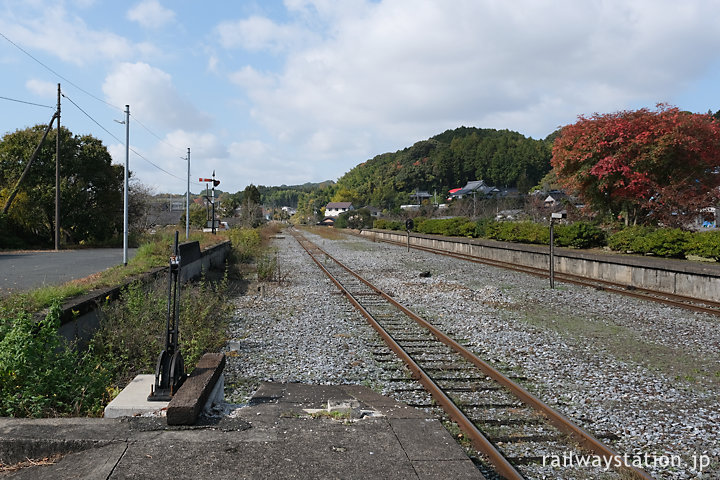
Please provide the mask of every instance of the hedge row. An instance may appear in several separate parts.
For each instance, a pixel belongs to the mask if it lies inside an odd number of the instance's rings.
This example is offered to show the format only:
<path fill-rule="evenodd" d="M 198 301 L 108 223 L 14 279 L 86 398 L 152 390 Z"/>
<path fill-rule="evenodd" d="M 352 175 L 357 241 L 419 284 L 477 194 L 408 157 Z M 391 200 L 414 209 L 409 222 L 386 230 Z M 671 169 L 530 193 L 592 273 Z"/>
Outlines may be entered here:
<path fill-rule="evenodd" d="M 648 227 L 628 227 L 610 236 L 607 243 L 612 250 L 631 253 L 648 254 L 672 258 L 684 258 L 690 255 L 720 260 L 720 231 L 689 232 L 678 229 L 655 229 Z"/>
<path fill-rule="evenodd" d="M 650 227 L 628 227 L 608 235 L 602 228 L 587 222 L 577 222 L 568 225 L 560 224 L 555 226 L 555 244 L 560 247 L 585 248 L 608 247 L 612 250 L 625 253 L 649 254 L 662 257 L 681 258 L 693 255 L 720 261 L 720 232 L 713 231 L 703 232 L 689 232 L 678 229 L 658 229 Z M 448 219 L 427 219 L 420 217 L 414 219 L 413 231 L 417 233 L 492 239 L 501 241 L 549 245 L 549 229 L 547 225 L 528 222 L 500 222 L 492 220 L 482 220 L 474 222 L 465 217 L 459 217 Z M 374 228 L 393 230 L 405 230 L 405 222 L 379 219 L 374 222 Z"/>

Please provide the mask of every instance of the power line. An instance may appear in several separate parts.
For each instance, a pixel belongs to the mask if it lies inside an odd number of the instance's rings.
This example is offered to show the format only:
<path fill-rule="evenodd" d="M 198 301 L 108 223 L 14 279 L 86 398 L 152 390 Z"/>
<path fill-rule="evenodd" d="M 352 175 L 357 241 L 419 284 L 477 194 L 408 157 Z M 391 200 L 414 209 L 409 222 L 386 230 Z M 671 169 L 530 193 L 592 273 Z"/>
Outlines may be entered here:
<path fill-rule="evenodd" d="M 92 121 L 113 138 L 119 143 L 124 143 L 120 139 L 103 126 L 96 120 L 78 105 L 71 99 L 64 94 L 61 95 L 68 100 Z M 146 158 L 142 154 L 131 148 L 130 149 L 133 153 L 140 158 L 164 173 L 177 179 L 185 181 L 186 179 L 180 177 L 164 169 L 158 165 Z M 200 184 L 193 182 L 196 185 L 200 185 Z"/>
<path fill-rule="evenodd" d="M 10 39 L 0 31 L 0 35 L 11 44 L 40 65 L 58 77 L 92 98 L 114 109 L 121 110 L 122 112 L 122 109 L 102 99 L 79 86 L 54 70 L 39 60 Z M 172 144 L 170 144 L 152 131 L 134 116 L 134 120 L 143 128 L 156 138 L 170 147 L 179 151 L 183 150 Z M 119 142 L 122 143 L 119 139 L 109 132 L 70 99 L 66 97 L 79 109 L 94 122 Z M 54 107 L 37 104 L 33 104 L 29 102 L 24 102 L 4 97 L 0 97 L 4 99 L 24 103 L 51 108 L 56 108 Z"/>
<path fill-rule="evenodd" d="M 120 143 L 124 143 L 121 140 L 103 126 L 84 110 L 71 99 L 64 94 L 61 95 L 68 100 L 92 121 L 113 138 Z"/>
<path fill-rule="evenodd" d="M 146 126 L 141 122 L 135 116 L 133 117 L 136 123 L 137 123 L 144 129 L 154 137 L 161 142 L 170 147 L 173 149 L 181 150 L 181 149 L 174 145 L 172 145 L 155 133 Z M 180 157 L 183 158 L 185 157 Z"/>
<path fill-rule="evenodd" d="M 115 109 L 122 110 L 122 109 L 104 100 L 84 89 L 60 74 L 39 60 L 10 39 L 0 31 L 0 35 L 11 44 L 26 55 L 46 69 L 58 77 L 92 98 Z M 181 150 L 176 146 L 171 145 L 156 134 L 134 117 L 135 121 L 157 139 L 174 149 Z M 51 109 L 55 107 L 47 107 Z M 1 99 L 6 97 L 0 97 Z"/>
<path fill-rule="evenodd" d="M 50 72 L 82 92 L 94 99 L 114 109 L 122 110 L 122 109 L 108 102 L 89 92 L 57 72 L 39 60 L 10 39 L 0 31 L 0 36 L 26 55 Z M 103 126 L 72 100 L 64 94 L 62 96 L 68 99 L 71 103 L 110 136 L 120 143 L 124 143 Z M 171 173 L 152 162 L 134 150 L 130 149 L 133 153 L 159 170 L 171 176 L 180 180 L 186 180 Z M 135 118 L 135 121 L 157 139 L 174 149 L 180 149 L 168 143 Z M 4 97 L 0 97 L 2 99 L 51 108 L 56 108 L 49 106 L 31 103 Z M 191 182 L 195 185 L 201 185 L 195 182 Z"/>
<path fill-rule="evenodd" d="M 104 100 L 94 95 L 76 84 L 60 74 L 39 60 L 32 55 L 14 42 L 1 32 L 0 31 L 0 35 L 11 44 L 36 62 L 43 67 L 58 77 L 76 88 L 82 92 L 98 101 L 103 103 L 115 109 L 121 110 L 120 108 L 107 102 Z"/>
<path fill-rule="evenodd" d="M 56 107 L 36 103 L 20 100 L 2 96 L 0 96 L 0 99 L 26 104 L 35 106 L 48 108 L 53 109 Z"/>
<path fill-rule="evenodd" d="M 179 180 L 185 181 L 186 179 L 169 172 L 146 158 L 142 155 L 133 149 L 131 147 L 130 149 L 133 153 L 139 157 L 159 170 Z"/>

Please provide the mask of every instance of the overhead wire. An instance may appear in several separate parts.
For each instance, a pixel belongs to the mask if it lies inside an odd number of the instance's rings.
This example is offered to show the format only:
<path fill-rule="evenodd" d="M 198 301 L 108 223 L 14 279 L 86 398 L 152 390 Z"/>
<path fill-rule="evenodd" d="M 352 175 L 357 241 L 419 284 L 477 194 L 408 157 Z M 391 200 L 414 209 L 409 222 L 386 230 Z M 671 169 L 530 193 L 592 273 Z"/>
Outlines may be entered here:
<path fill-rule="evenodd" d="M 19 103 L 31 105 L 35 106 L 48 108 L 53 109 L 57 107 L 35 103 L 7 97 L 1 96 L 0 95 L 0 99 L 11 101 Z"/>
<path fill-rule="evenodd" d="M 0 31 L 0 35 L 11 44 L 15 47 L 40 65 L 44 68 L 52 73 L 58 77 L 82 92 L 98 101 L 103 103 L 115 109 L 123 110 L 122 109 L 94 95 L 60 74 L 50 67 L 39 60 L 10 39 L 4 34 Z"/>
<path fill-rule="evenodd" d="M 176 146 L 169 143 L 151 130 L 141 122 L 136 118 L 138 117 L 133 116 L 135 123 L 137 123 L 144 129 L 154 137 L 161 142 L 170 147 L 174 149 L 181 150 Z M 185 157 L 180 157 L 183 158 Z"/>
<path fill-rule="evenodd" d="M 85 94 L 98 101 L 114 109 L 121 110 L 123 109 L 102 99 L 79 86 L 39 60 L 14 42 L 1 32 L 0 35 L 11 44 L 47 70 Z M 170 144 L 155 133 L 137 119 L 134 117 L 135 121 L 152 135 L 160 141 L 173 148 L 182 151 L 182 149 Z M 46 105 L 33 104 L 33 105 L 44 106 Z M 14 100 L 3 97 L 0 97 L 9 100 Z M 51 109 L 55 107 L 47 107 Z M 31 103 L 29 102 L 21 102 L 24 103 Z"/>
<path fill-rule="evenodd" d="M 116 136 L 103 126 L 76 103 L 70 98 L 65 94 L 61 94 L 63 98 L 65 98 L 69 101 L 92 121 L 113 138 L 120 143 L 123 142 Z"/>
<path fill-rule="evenodd" d="M 12 45 L 47 70 L 56 76 L 92 98 L 114 109 L 122 111 L 122 109 L 102 99 L 79 86 L 38 59 L 14 42 L 0 31 L 1 36 Z M 124 143 L 103 126 L 70 98 L 63 94 L 62 96 L 67 99 L 77 108 L 104 131 L 118 142 Z M 182 150 L 176 146 L 170 144 L 147 127 L 134 116 L 134 121 L 160 141 L 174 149 Z M 130 149 L 133 153 L 159 170 L 173 177 L 182 180 L 186 180 L 171 173 L 149 160 L 133 149 Z M 39 106 L 51 108 L 56 108 L 50 106 L 32 103 L 0 96 L 2 99 Z M 190 182 L 196 185 L 201 185 L 196 182 Z"/>
<path fill-rule="evenodd" d="M 98 122 L 98 121 L 83 109 L 74 101 L 65 94 L 61 96 L 69 101 L 79 110 L 99 127 L 118 142 L 122 144 L 124 142 Z M 166 170 L 148 159 L 133 148 L 128 149 L 140 158 L 156 168 L 157 169 L 179 180 L 186 181 L 186 179 L 178 176 Z M 200 185 L 199 183 L 195 182 L 190 182 L 196 185 Z"/>

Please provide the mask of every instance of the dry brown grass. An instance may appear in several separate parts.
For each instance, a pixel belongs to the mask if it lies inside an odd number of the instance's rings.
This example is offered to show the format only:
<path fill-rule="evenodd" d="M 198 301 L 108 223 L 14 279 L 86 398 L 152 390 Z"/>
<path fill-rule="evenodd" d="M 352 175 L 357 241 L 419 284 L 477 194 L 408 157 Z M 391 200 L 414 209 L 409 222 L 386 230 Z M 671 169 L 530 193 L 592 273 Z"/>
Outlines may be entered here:
<path fill-rule="evenodd" d="M 51 465 L 58 462 L 62 457 L 64 455 L 56 454 L 51 456 L 40 459 L 27 459 L 24 461 L 16 463 L 11 465 L 0 463 L 0 474 L 15 472 L 25 468 L 37 466 L 47 465 Z"/>
<path fill-rule="evenodd" d="M 341 231 L 336 229 L 332 227 L 314 226 L 306 227 L 304 229 L 323 238 L 331 240 L 340 240 L 345 238 L 346 234 Z"/>

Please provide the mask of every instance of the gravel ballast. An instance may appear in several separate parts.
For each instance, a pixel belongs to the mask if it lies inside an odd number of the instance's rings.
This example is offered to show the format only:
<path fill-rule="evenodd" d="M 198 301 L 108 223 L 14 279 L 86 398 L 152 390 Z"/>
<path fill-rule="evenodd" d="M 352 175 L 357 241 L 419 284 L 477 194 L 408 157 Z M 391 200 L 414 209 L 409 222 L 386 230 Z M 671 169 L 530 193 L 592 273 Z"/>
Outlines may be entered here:
<path fill-rule="evenodd" d="M 579 424 L 658 478 L 720 478 L 720 335 L 718 318 L 559 282 L 552 291 L 547 280 L 504 270 L 348 236 L 335 241 L 306 233 L 311 240 L 452 336 L 462 339 L 476 354 L 504 372 L 528 377 L 524 387 Z M 392 397 L 392 383 L 408 374 L 400 366 L 394 371 L 372 354 L 380 348 L 380 339 L 330 282 L 289 234 L 274 238 L 282 282 L 264 284 L 235 299 L 236 312 L 227 349 L 226 398 L 232 403 L 245 403 L 260 381 L 299 382 L 318 384 L 364 384 Z M 418 274 L 430 271 L 429 278 Z"/>

